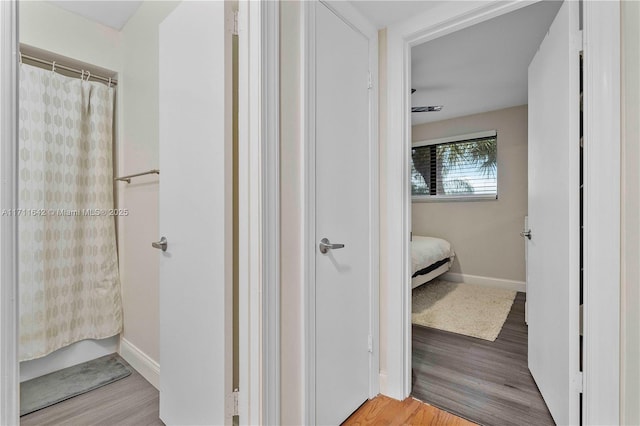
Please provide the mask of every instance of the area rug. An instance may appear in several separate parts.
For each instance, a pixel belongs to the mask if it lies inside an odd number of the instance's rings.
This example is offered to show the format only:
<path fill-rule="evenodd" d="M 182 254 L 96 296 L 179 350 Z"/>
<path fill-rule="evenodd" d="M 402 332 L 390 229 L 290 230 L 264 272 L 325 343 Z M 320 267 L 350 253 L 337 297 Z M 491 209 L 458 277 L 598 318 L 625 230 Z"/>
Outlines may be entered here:
<path fill-rule="evenodd" d="M 26 381 L 20 384 L 20 415 L 22 416 L 87 392 L 129 376 L 133 372 L 116 354 L 112 354 Z"/>
<path fill-rule="evenodd" d="M 412 322 L 416 324 L 491 341 L 495 341 L 503 326 L 513 303 L 516 291 L 467 284 L 450 282 L 437 279 L 413 290 L 412 295 Z"/>

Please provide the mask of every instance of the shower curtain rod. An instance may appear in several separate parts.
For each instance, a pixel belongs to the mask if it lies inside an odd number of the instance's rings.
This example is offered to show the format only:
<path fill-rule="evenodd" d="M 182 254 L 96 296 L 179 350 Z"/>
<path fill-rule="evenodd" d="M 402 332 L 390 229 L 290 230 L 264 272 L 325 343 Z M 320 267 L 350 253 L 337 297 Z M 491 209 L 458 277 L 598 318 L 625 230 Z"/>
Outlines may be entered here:
<path fill-rule="evenodd" d="M 60 64 L 56 61 L 52 61 L 46 60 L 31 56 L 26 54 L 20 53 L 21 60 L 25 59 L 36 62 L 46 65 L 51 66 L 53 70 L 57 69 L 61 69 L 82 75 L 89 73 L 87 70 L 82 70 L 70 67 Z M 89 74 L 91 79 L 92 78 L 103 81 L 112 85 L 117 85 L 117 80 L 112 78 L 100 76 L 99 75 Z M 53 67 L 55 62 L 55 68 Z"/>

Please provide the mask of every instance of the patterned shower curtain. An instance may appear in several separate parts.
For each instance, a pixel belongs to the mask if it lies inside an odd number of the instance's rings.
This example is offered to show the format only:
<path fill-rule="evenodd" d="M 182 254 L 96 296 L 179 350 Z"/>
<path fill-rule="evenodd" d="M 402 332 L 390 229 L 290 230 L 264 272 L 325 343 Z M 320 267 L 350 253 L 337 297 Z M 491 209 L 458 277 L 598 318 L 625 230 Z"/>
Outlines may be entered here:
<path fill-rule="evenodd" d="M 21 64 L 19 100 L 19 202 L 19 257 L 20 361 L 41 357 L 69 344 L 85 339 L 101 339 L 118 334 L 122 327 L 122 309 L 116 247 L 112 170 L 114 89 L 101 84 L 63 76 L 55 72 Z"/>

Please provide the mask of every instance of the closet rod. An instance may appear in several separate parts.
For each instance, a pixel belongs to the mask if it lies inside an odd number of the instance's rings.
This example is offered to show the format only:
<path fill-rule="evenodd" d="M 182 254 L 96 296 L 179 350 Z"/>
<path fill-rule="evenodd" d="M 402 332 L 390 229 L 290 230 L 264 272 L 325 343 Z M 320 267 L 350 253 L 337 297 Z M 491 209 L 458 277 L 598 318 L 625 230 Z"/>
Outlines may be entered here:
<path fill-rule="evenodd" d="M 36 62 L 53 67 L 54 62 L 47 60 L 42 59 L 28 55 L 20 53 L 21 58 Z M 73 68 L 60 64 L 55 60 L 55 68 L 63 69 L 64 70 L 82 75 L 87 73 L 87 71 Z M 117 85 L 117 80 L 112 78 L 100 76 L 98 75 L 90 74 L 90 78 L 103 81 L 112 85 Z"/>

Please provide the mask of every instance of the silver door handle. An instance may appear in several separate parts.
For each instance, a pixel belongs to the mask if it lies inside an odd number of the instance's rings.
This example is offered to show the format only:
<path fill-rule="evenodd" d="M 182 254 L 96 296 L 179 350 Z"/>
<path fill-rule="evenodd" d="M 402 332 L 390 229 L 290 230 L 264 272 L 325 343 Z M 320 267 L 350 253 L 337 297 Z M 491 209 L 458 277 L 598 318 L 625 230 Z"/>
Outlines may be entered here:
<path fill-rule="evenodd" d="M 159 242 L 152 242 L 151 246 L 157 249 L 161 249 L 162 251 L 166 251 L 168 246 L 168 242 L 166 238 L 167 237 L 162 236 Z"/>
<path fill-rule="evenodd" d="M 532 235 L 531 230 L 527 230 L 529 231 L 524 231 L 520 232 L 520 235 L 529 239 L 530 241 L 532 237 Z"/>
<path fill-rule="evenodd" d="M 325 254 L 331 249 L 338 249 L 343 248 L 346 246 L 343 244 L 338 244 L 340 243 L 334 244 L 330 243 L 330 241 L 326 238 L 322 238 L 319 244 L 319 249 L 321 253 Z"/>

